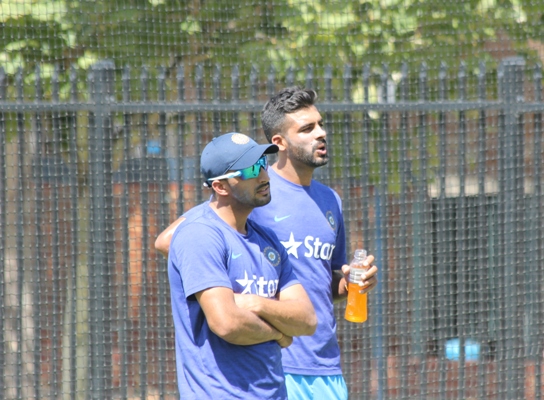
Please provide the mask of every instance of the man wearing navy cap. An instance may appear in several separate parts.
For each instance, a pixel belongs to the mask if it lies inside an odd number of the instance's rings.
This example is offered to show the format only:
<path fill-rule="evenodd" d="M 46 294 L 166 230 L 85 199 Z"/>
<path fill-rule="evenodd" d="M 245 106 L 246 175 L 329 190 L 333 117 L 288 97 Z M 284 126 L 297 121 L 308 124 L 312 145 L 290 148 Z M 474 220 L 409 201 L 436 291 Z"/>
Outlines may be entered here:
<path fill-rule="evenodd" d="M 201 171 L 205 178 L 204 184 L 214 190 L 210 200 L 194 208 L 183 216 L 172 237 L 169 254 L 168 267 L 175 332 L 178 385 L 182 399 L 287 399 L 280 349 L 290 346 L 294 336 L 313 335 L 317 324 L 316 314 L 309 298 L 293 271 L 284 247 L 272 231 L 253 222 L 248 216 L 254 208 L 268 204 L 271 200 L 267 156 L 279 150 L 274 144 L 260 145 L 245 135 L 238 133 L 229 133 L 216 138 L 205 147 L 201 157 Z"/>

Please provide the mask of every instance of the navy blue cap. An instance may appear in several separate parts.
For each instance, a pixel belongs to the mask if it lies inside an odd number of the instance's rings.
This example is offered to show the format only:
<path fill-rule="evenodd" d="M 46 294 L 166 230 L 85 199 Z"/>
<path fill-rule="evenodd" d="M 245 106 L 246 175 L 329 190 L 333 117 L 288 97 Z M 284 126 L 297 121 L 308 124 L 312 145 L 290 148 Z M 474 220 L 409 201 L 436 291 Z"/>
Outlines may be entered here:
<path fill-rule="evenodd" d="M 276 153 L 280 150 L 275 144 L 259 144 L 246 135 L 240 133 L 232 132 L 220 136 L 213 139 L 204 149 L 201 156 L 201 171 L 204 176 L 206 181 L 212 178 L 226 174 L 229 170 L 240 170 L 252 166 L 261 158 L 263 154 L 271 154 Z"/>

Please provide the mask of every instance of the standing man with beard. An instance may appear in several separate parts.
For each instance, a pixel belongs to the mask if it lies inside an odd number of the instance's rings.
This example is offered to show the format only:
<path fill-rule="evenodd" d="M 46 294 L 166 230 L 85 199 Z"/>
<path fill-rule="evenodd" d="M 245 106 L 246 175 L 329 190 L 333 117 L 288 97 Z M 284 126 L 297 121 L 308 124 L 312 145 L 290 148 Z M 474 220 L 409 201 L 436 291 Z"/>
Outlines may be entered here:
<path fill-rule="evenodd" d="M 341 370 L 340 351 L 336 335 L 336 322 L 332 303 L 347 297 L 347 277 L 349 273 L 346 256 L 346 243 L 341 201 L 337 193 L 330 188 L 312 179 L 314 170 L 328 163 L 327 134 L 323 128 L 323 120 L 315 105 L 317 94 L 314 90 L 291 87 L 280 91 L 267 102 L 261 114 L 263 130 L 269 142 L 279 147 L 278 159 L 269 172 L 273 200 L 268 206 L 253 210 L 251 218 L 273 229 L 285 247 L 297 276 L 309 295 L 317 314 L 318 326 L 314 336 L 294 338 L 293 345 L 283 351 L 283 363 L 290 400 L 309 399 L 346 400 L 349 394 Z M 363 292 L 369 292 L 377 283 L 377 268 L 371 265 L 375 257 L 369 256 L 365 262 L 369 268 L 363 280 Z"/>
<path fill-rule="evenodd" d="M 293 336 L 313 334 L 317 323 L 314 309 L 304 289 L 297 279 L 284 248 L 272 231 L 247 218 L 253 209 L 268 204 L 271 198 L 266 155 L 277 152 L 277 145 L 259 145 L 247 136 L 239 133 L 230 133 L 216 138 L 205 147 L 201 159 L 201 168 L 207 186 L 214 190 L 211 199 L 182 216 L 172 237 L 168 268 L 175 333 L 177 376 L 181 399 L 274 399 L 287 400 L 285 380 L 281 362 L 281 349 L 291 345 Z"/>
<path fill-rule="evenodd" d="M 347 277 L 349 273 L 346 256 L 346 243 L 341 201 L 337 193 L 330 188 L 312 179 L 314 170 L 328 163 L 327 134 L 323 128 L 323 120 L 315 105 L 317 95 L 314 90 L 290 87 L 280 91 L 267 102 L 262 111 L 262 126 L 268 141 L 279 147 L 278 161 L 269 170 L 272 200 L 267 206 L 254 209 L 250 218 L 271 228 L 279 238 L 286 250 L 297 276 L 309 295 L 317 314 L 318 326 L 314 335 L 294 339 L 293 344 L 282 352 L 289 400 L 323 399 L 328 400 L 346 400 L 349 394 L 341 371 L 340 350 L 336 335 L 336 322 L 332 303 L 347 297 Z M 367 292 L 375 288 L 377 268 L 371 265 L 375 257 L 369 256 L 365 262 L 369 268 L 363 278 L 362 291 Z M 169 237 L 176 221 L 159 236 L 155 245 L 164 255 L 168 252 Z"/>

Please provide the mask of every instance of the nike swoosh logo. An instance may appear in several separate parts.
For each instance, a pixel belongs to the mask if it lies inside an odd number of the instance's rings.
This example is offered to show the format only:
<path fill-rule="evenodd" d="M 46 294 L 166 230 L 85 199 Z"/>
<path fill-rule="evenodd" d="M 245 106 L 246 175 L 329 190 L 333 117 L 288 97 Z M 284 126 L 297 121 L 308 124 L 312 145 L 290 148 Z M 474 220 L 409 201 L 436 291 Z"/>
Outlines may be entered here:
<path fill-rule="evenodd" d="M 285 219 L 290 217 L 290 215 L 286 215 L 288 216 L 280 217 L 275 216 L 274 218 L 275 222 L 279 222 Z"/>
<path fill-rule="evenodd" d="M 239 254 L 235 254 L 233 253 L 231 257 L 232 259 L 236 259 L 240 257 L 242 255 L 241 253 Z"/>

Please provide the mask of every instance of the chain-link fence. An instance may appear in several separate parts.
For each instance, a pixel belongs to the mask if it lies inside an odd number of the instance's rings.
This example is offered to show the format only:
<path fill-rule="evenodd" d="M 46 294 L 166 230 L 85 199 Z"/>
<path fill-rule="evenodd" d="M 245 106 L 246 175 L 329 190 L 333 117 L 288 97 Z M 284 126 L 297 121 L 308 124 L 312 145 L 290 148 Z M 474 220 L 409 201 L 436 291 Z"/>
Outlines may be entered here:
<path fill-rule="evenodd" d="M 336 307 L 343 369 L 353 399 L 542 399 L 543 272 L 542 117 L 542 74 L 538 61 L 543 55 L 541 1 L 296 1 L 258 1 L 245 4 L 226 1 L 0 1 L 0 211 L 0 398 L 175 399 L 177 394 L 172 321 L 165 260 L 152 247 L 156 236 L 181 213 L 204 200 L 208 194 L 200 185 L 199 153 L 212 137 L 231 131 L 241 131 L 264 143 L 259 114 L 266 99 L 279 88 L 296 84 L 317 89 L 332 159 L 314 175 L 342 196 L 350 254 L 361 246 L 375 254 L 381 283 L 370 296 L 369 321 L 362 325 L 345 322 L 342 304 Z"/>

